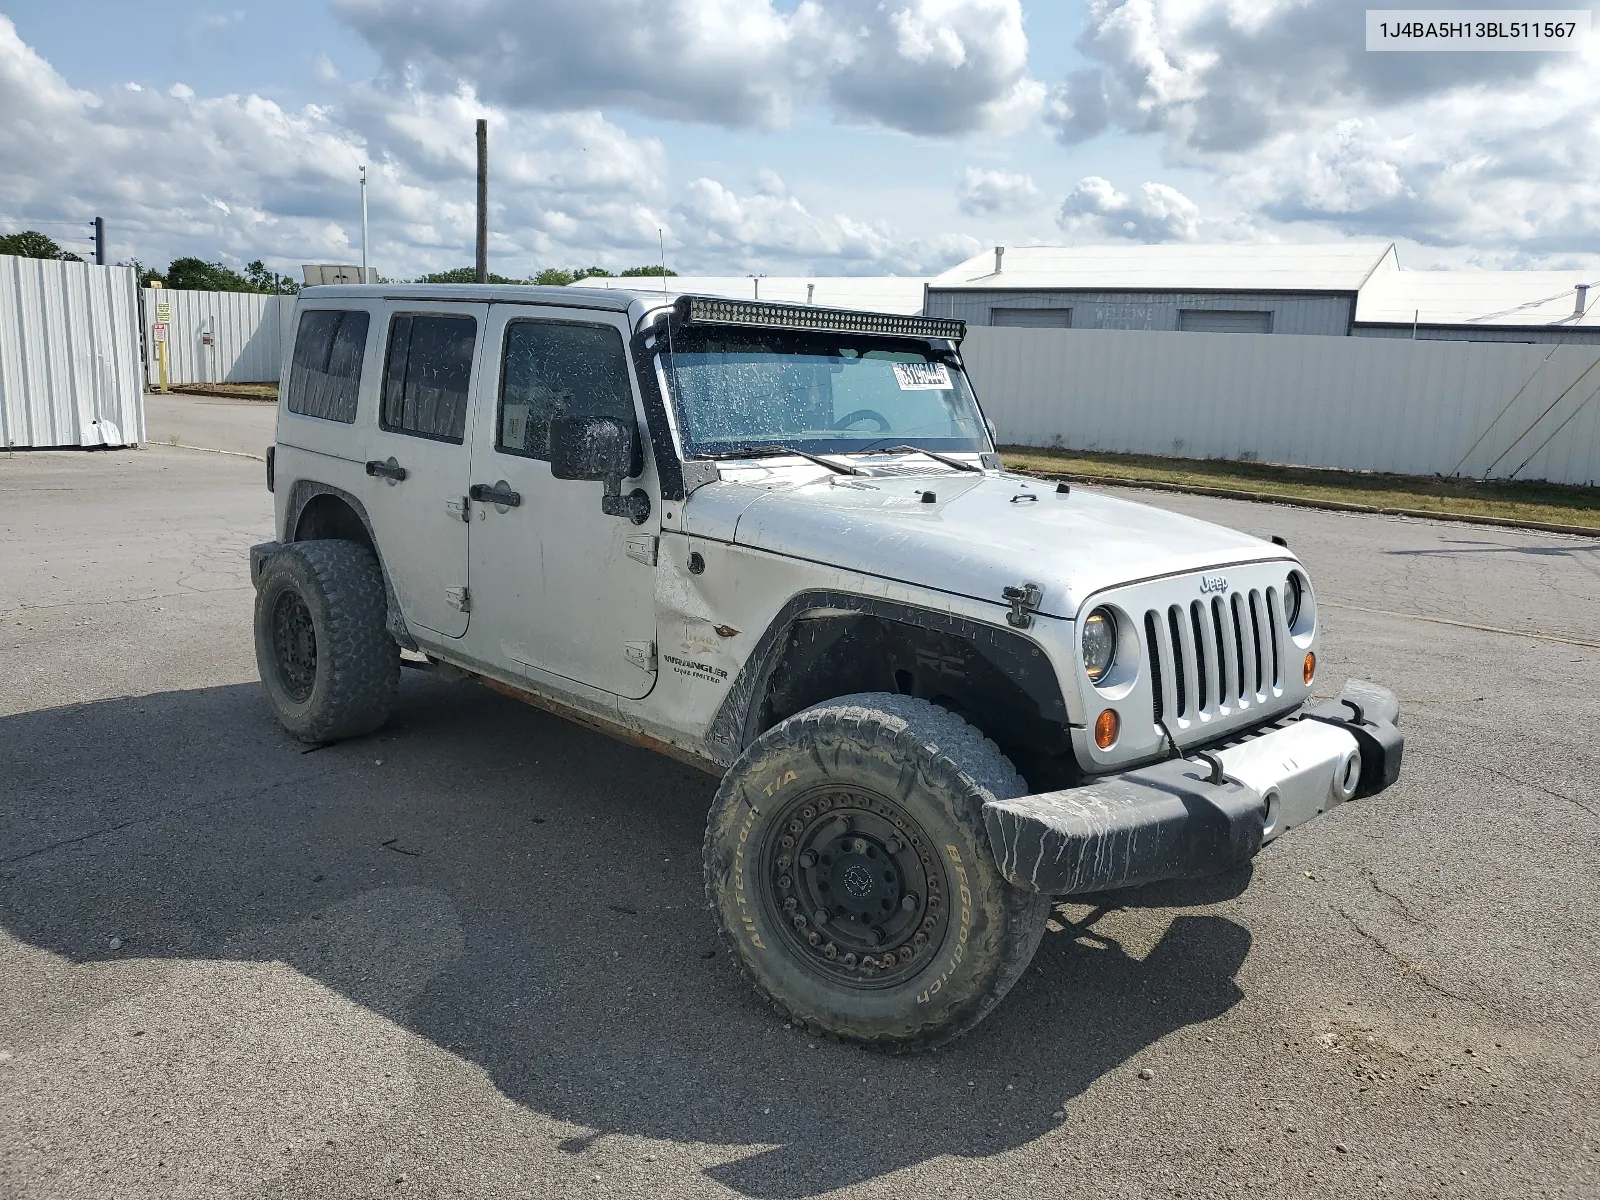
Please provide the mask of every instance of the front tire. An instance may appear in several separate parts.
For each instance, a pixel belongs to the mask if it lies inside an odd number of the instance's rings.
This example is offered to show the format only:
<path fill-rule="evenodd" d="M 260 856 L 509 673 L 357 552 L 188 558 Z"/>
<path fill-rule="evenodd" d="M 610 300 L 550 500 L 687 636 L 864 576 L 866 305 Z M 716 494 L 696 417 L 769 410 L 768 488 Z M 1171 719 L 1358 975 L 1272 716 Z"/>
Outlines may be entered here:
<path fill-rule="evenodd" d="M 372 551 L 357 543 L 339 540 L 317 540 L 285 544 L 263 565 L 255 603 L 255 643 L 258 668 L 269 703 L 286 730 L 302 742 L 321 743 L 359 736 L 380 728 L 388 718 L 399 686 L 400 649 L 386 629 L 387 598 L 381 569 Z"/>
<path fill-rule="evenodd" d="M 708 899 L 741 965 L 759 989 L 796 1023 L 845 1041 L 895 1051 L 934 1047 L 972 1028 L 1001 1000 L 1030 962 L 1044 931 L 1051 898 L 1014 888 L 998 873 L 980 812 L 984 801 L 1025 794 L 1025 784 L 996 746 L 961 718 L 917 698 L 876 692 L 834 699 L 796 714 L 761 735 L 724 777 L 708 821 L 703 861 Z"/>

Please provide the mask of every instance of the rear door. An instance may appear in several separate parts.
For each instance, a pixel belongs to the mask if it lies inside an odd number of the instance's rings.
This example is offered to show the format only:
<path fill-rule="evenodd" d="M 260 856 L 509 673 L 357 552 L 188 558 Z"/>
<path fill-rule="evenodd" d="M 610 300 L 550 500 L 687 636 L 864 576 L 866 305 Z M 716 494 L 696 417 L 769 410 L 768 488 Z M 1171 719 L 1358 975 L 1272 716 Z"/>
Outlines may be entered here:
<path fill-rule="evenodd" d="M 652 497 L 652 514 L 644 526 L 601 513 L 602 483 L 554 479 L 549 464 L 549 425 L 557 414 L 617 417 L 644 428 L 625 348 L 628 331 L 623 314 L 503 304 L 493 306 L 488 329 L 479 424 L 474 440 L 471 482 L 503 497 L 513 493 L 517 503 L 476 502 L 471 542 L 474 613 L 469 653 L 536 678 L 543 672 L 627 698 L 643 698 L 655 683 L 654 530 L 660 525 L 653 464 L 646 452 L 639 479 L 624 482 L 624 494 L 641 485 Z"/>
<path fill-rule="evenodd" d="M 471 401 L 489 308 L 486 304 L 393 302 L 384 306 L 385 338 L 375 426 L 369 430 L 364 500 L 391 581 L 408 624 L 456 639 L 467 632 L 470 612 L 468 490 L 474 412 Z"/>

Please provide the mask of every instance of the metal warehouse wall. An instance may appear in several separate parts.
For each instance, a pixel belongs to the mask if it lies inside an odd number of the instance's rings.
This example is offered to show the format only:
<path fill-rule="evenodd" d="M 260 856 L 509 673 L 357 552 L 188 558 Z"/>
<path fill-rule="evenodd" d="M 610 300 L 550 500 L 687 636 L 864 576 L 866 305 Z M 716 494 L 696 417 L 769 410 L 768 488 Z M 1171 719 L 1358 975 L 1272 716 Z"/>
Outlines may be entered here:
<path fill-rule="evenodd" d="M 0 447 L 131 445 L 144 439 L 135 278 L 132 269 L 0 255 Z"/>
<path fill-rule="evenodd" d="M 159 365 L 152 336 L 159 303 L 169 303 L 172 317 L 168 334 L 168 382 L 173 385 L 201 383 L 277 382 L 286 341 L 291 340 L 291 323 L 295 297 L 251 293 L 144 289 L 142 307 L 147 353 L 146 376 L 151 386 L 159 384 Z"/>
<path fill-rule="evenodd" d="M 991 308 L 1072 308 L 1072 327 L 1177 331 L 1180 309 L 1212 309 L 1273 312 L 1273 334 L 1348 335 L 1355 305 L 1355 294 L 1319 292 L 1297 293 L 1156 293 L 1022 290 L 929 289 L 926 315 L 960 318 L 973 326 L 991 327 Z"/>
<path fill-rule="evenodd" d="M 1045 330 L 970 328 L 962 351 L 979 398 L 1005 443 L 1396 472 L 1536 479 L 1578 484 L 1600 483 L 1600 347 L 1492 343 L 1096 330 Z"/>
<path fill-rule="evenodd" d="M 1415 333 L 1415 340 L 1435 341 L 1440 340 L 1530 343 L 1548 345 L 1600 345 L 1600 326 L 1580 327 L 1544 327 L 1420 326 Z M 1353 336 L 1413 340 L 1412 326 L 1376 325 L 1357 325 L 1352 329 Z"/>

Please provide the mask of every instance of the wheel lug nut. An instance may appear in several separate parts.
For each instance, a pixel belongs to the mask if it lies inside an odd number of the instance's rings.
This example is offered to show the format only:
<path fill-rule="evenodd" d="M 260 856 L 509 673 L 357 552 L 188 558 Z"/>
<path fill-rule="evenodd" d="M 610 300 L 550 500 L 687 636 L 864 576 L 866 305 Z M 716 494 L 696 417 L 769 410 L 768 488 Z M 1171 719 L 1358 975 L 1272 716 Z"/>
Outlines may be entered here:
<path fill-rule="evenodd" d="M 869 942 L 874 946 L 881 945 L 884 939 L 884 932 L 879 928 L 873 927 L 867 930 L 866 935 Z"/>
<path fill-rule="evenodd" d="M 818 925 L 825 925 L 830 919 L 830 912 L 826 909 L 819 909 L 813 915 L 814 922 Z"/>
<path fill-rule="evenodd" d="M 914 912 L 918 905 L 918 897 L 913 893 L 908 893 L 901 899 L 900 906 L 905 912 Z"/>
<path fill-rule="evenodd" d="M 817 860 L 817 856 L 815 852 L 811 850 L 805 850 L 799 857 L 798 862 L 801 867 L 808 869 L 816 865 Z"/>

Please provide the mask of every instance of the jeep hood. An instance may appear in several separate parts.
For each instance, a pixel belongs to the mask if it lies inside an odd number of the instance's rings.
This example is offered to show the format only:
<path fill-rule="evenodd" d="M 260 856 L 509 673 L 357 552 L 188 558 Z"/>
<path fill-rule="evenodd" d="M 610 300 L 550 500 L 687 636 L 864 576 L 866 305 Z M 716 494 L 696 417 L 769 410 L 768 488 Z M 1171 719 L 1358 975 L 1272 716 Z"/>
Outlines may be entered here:
<path fill-rule="evenodd" d="M 822 477 L 787 483 L 779 472 L 738 473 L 750 482 L 720 481 L 698 489 L 684 508 L 684 531 L 849 571 L 998 603 L 1004 588 L 1032 582 L 1043 588 L 1042 613 L 1071 620 L 1086 599 L 1106 588 L 1159 576 L 1292 556 L 1271 543 L 1210 523 L 1073 486 L 1070 493 L 1058 493 L 1054 483 L 1008 476 L 932 473 L 915 476 Z"/>

